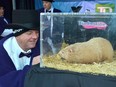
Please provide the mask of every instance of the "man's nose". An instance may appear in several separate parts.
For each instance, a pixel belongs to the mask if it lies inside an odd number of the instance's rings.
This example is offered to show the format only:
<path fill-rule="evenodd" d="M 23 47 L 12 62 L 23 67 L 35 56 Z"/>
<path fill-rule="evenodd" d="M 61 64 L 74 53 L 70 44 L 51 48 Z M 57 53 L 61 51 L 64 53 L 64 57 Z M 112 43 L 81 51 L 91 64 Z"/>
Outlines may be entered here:
<path fill-rule="evenodd" d="M 38 38 L 39 37 L 39 33 L 35 32 L 34 32 L 32 36 L 34 38 Z"/>

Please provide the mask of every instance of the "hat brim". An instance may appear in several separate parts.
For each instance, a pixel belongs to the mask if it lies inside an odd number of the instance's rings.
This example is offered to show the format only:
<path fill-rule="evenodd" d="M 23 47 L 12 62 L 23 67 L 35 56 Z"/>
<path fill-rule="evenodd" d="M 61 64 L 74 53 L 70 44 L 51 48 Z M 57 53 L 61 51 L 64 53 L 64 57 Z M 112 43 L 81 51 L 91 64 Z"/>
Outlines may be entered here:
<path fill-rule="evenodd" d="M 33 24 L 29 23 L 23 24 L 11 23 L 12 24 L 7 24 L 5 28 L 8 29 L 13 29 L 13 33 L 15 37 L 16 37 L 30 30 L 34 30 L 39 31 L 39 28 L 38 28 L 34 26 L 33 28 Z"/>

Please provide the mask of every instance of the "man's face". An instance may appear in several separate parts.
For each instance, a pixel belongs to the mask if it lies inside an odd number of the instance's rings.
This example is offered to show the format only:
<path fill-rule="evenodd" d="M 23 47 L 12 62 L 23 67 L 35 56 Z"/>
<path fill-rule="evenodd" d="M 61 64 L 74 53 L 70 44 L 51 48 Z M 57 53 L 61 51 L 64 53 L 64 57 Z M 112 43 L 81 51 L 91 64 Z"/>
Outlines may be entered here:
<path fill-rule="evenodd" d="M 2 7 L 0 7 L 0 16 L 4 16 L 4 8 Z"/>
<path fill-rule="evenodd" d="M 30 30 L 16 37 L 16 39 L 20 47 L 25 51 L 30 50 L 28 49 L 34 48 L 38 39 L 39 35 L 38 31 L 34 30 Z"/>
<path fill-rule="evenodd" d="M 51 2 L 45 1 L 43 1 L 43 5 L 46 10 L 49 10 L 51 7 Z"/>

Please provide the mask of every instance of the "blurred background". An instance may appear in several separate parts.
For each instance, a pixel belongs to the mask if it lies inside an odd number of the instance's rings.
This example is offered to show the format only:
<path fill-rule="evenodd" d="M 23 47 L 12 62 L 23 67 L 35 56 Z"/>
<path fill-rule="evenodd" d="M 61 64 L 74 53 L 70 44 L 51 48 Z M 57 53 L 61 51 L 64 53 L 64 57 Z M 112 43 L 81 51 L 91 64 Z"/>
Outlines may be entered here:
<path fill-rule="evenodd" d="M 110 7 L 114 10 L 111 11 L 115 13 L 116 11 L 116 5 L 115 7 L 116 3 L 116 0 L 55 0 L 55 2 L 53 4 L 54 7 L 59 9 L 63 12 L 73 12 L 71 8 L 74 7 L 82 6 L 82 7 L 79 12 L 80 13 L 86 13 L 84 12 L 89 11 L 93 13 L 94 12 L 99 12 L 98 9 L 95 8 L 98 6 L 106 7 Z M 42 2 L 42 0 L 0 0 L 0 2 L 2 2 L 4 4 L 5 8 L 5 16 L 6 18 L 11 20 L 12 22 L 11 18 L 12 20 L 12 10 L 16 10 L 21 9 L 19 10 L 24 9 L 35 9 L 35 10 L 39 9 L 43 7 Z"/>

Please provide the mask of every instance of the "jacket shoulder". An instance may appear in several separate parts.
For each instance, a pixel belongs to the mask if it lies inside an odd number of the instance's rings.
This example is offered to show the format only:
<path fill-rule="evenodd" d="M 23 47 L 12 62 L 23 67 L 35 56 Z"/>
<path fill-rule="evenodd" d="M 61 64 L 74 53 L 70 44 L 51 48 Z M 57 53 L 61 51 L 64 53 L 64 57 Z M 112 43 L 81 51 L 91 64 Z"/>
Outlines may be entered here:
<path fill-rule="evenodd" d="M 41 12 L 39 13 L 44 12 L 44 8 L 40 8 L 42 9 L 38 9 L 38 12 Z"/>
<path fill-rule="evenodd" d="M 63 12 L 61 10 L 54 8 L 54 12 Z"/>

